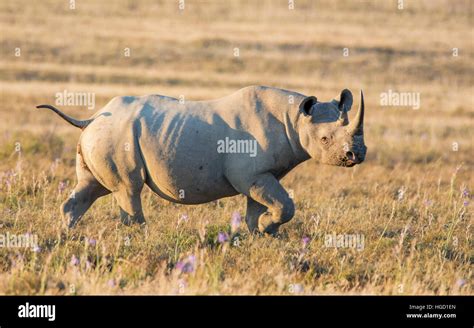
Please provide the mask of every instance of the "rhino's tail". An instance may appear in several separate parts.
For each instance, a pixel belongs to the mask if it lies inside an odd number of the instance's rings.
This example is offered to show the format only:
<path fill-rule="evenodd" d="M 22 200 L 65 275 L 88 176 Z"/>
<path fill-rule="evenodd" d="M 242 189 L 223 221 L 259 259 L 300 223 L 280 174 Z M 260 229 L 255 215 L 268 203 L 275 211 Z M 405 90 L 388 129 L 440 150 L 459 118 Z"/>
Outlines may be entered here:
<path fill-rule="evenodd" d="M 78 120 L 71 117 L 65 114 L 55 107 L 51 105 L 38 105 L 40 106 L 36 106 L 36 108 L 46 108 L 51 110 L 58 114 L 59 116 L 72 125 L 79 128 L 83 129 L 89 125 L 93 120 L 94 119 L 82 120 Z"/>

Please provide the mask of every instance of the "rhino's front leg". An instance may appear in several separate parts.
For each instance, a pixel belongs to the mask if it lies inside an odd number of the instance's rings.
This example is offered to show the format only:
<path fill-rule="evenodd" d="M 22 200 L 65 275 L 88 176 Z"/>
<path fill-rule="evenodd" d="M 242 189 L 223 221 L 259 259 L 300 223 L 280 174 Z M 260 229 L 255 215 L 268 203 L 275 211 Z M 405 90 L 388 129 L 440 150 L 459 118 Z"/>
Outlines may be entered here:
<path fill-rule="evenodd" d="M 250 232 L 255 233 L 253 232 L 258 232 L 258 220 L 260 216 L 266 212 L 267 212 L 267 207 L 255 201 L 252 198 L 248 197 L 247 198 L 246 221 L 247 226 Z"/>
<path fill-rule="evenodd" d="M 279 226 L 291 220 L 295 212 L 295 207 L 293 202 L 285 190 L 274 176 L 268 173 L 257 176 L 249 188 L 247 195 L 252 199 L 248 199 L 246 221 L 250 231 L 255 231 L 257 227 L 260 232 L 274 234 L 278 232 Z"/>

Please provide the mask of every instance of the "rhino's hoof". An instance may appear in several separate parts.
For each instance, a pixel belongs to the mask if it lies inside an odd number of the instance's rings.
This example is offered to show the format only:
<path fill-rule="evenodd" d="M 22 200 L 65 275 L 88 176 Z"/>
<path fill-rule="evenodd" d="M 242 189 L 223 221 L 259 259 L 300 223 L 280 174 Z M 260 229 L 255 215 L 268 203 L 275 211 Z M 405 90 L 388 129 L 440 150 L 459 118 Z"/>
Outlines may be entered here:
<path fill-rule="evenodd" d="M 139 217 L 135 217 L 127 215 L 125 216 L 121 216 L 121 223 L 127 226 L 131 226 L 135 224 L 140 225 L 138 226 L 143 226 L 147 223 L 146 222 L 143 218 Z"/>
<path fill-rule="evenodd" d="M 271 213 L 267 212 L 266 212 L 259 217 L 258 222 L 258 228 L 259 232 L 266 234 L 268 234 L 274 236 L 278 233 L 279 227 L 280 225 L 273 222 Z"/>
<path fill-rule="evenodd" d="M 127 226 L 131 226 L 134 222 L 131 218 L 121 218 L 122 225 L 123 224 Z"/>
<path fill-rule="evenodd" d="M 68 224 L 68 228 L 71 229 L 75 228 L 75 227 L 77 223 L 77 221 L 75 220 L 71 220 Z"/>

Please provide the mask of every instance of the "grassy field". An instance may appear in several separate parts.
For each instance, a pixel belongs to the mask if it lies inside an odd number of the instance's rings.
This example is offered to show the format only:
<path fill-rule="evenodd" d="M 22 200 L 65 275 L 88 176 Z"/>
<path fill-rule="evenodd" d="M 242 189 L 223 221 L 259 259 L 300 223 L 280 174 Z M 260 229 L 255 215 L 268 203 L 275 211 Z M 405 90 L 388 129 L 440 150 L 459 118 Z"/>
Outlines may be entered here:
<path fill-rule="evenodd" d="M 288 1 L 210 1 L 186 0 L 184 10 L 179 9 L 179 1 L 75 1 L 75 9 L 69 9 L 69 1 L 37 1 L 9 0 L 0 2 L 0 118 L 0 236 L 29 234 L 38 238 L 37 248 L 0 247 L 0 294 L 472 294 L 473 232 L 472 221 L 474 92 L 472 1 L 406 0 L 400 10 L 397 1 L 295 1 L 295 9 L 288 9 Z M 290 89 L 328 101 L 338 96 L 342 89 L 364 90 L 366 101 L 365 135 L 368 152 L 365 164 L 349 169 L 325 166 L 309 161 L 301 165 L 281 181 L 293 193 L 297 211 L 294 219 L 282 227 L 279 238 L 249 235 L 244 224 L 231 234 L 231 241 L 219 242 L 218 233 L 230 232 L 231 216 L 245 215 L 245 198 L 238 196 L 199 206 L 176 205 L 163 200 L 146 190 L 143 196 L 147 227 L 121 225 L 118 206 L 110 195 L 98 200 L 74 230 L 65 229 L 58 208 L 75 185 L 75 148 L 80 132 L 46 110 L 35 110 L 36 104 L 53 103 L 57 92 L 94 92 L 96 109 L 90 110 L 83 106 L 58 106 L 74 117 L 85 119 L 115 96 L 157 93 L 188 99 L 218 98 L 253 83 Z M 420 93 L 421 107 L 417 110 L 405 106 L 381 106 L 381 94 L 388 91 Z M 330 234 L 363 236 L 363 248 L 328 247 L 324 240 Z"/>

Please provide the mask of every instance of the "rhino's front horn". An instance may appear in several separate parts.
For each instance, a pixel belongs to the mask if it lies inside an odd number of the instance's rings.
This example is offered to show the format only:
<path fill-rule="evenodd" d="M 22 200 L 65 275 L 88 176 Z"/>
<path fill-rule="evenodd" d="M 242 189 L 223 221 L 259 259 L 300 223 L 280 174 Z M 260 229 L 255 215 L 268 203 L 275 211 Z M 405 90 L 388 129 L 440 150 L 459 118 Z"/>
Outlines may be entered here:
<path fill-rule="evenodd" d="M 364 102 L 363 93 L 361 89 L 360 94 L 360 102 L 358 111 L 353 121 L 349 123 L 348 130 L 351 135 L 363 135 L 363 130 L 364 110 Z"/>

